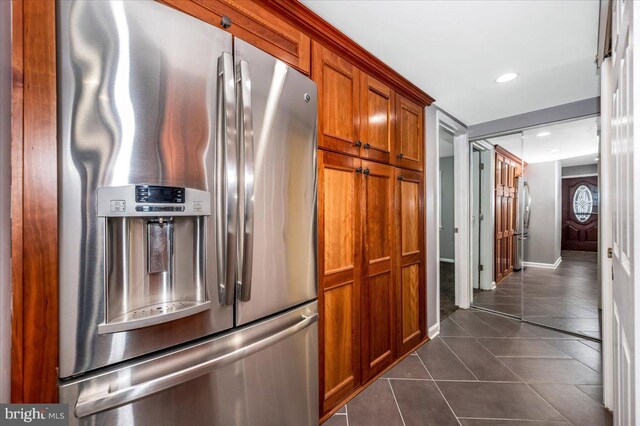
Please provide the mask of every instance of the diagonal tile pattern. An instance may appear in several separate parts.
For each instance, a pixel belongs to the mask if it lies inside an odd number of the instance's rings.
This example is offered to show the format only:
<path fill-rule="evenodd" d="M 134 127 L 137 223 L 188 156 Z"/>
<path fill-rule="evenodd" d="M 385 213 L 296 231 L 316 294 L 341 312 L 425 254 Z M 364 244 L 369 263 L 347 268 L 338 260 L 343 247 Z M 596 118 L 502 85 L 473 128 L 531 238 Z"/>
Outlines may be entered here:
<path fill-rule="evenodd" d="M 605 425 L 612 424 L 612 414 L 601 405 L 602 392 L 600 366 L 600 347 L 592 342 L 497 315 L 473 310 L 457 310 L 441 323 L 441 335 L 429 341 L 357 396 L 323 424 L 328 425 L 406 425 L 453 425 L 474 426 L 497 425 L 513 426 L 522 425 L 536 426 Z"/>
<path fill-rule="evenodd" d="M 524 317 L 527 321 L 600 339 L 600 323 L 598 307 L 598 301 L 600 290 L 597 267 L 597 252 L 562 251 L 562 261 L 556 269 L 549 269 L 530 267 L 512 273 L 497 285 L 496 289 L 484 291 L 474 290 L 473 305 L 505 313 Z"/>

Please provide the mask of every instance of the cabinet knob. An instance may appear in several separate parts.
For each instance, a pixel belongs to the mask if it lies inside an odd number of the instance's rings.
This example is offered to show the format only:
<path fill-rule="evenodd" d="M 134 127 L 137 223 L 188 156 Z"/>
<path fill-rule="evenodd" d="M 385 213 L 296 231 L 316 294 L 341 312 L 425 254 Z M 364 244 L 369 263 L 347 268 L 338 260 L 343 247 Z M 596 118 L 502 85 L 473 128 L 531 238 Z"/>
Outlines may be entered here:
<path fill-rule="evenodd" d="M 367 168 L 363 170 L 363 172 L 365 175 L 369 175 L 370 171 L 369 168 Z"/>
<path fill-rule="evenodd" d="M 358 141 L 355 141 L 354 146 L 356 147 L 360 147 L 362 146 L 362 142 L 360 140 L 356 140 Z"/>
<path fill-rule="evenodd" d="M 403 181 L 404 179 L 404 178 L 401 174 L 400 177 L 399 175 L 397 179 L 400 181 Z"/>
<path fill-rule="evenodd" d="M 231 19 L 227 16 L 222 16 L 220 24 L 222 28 L 229 28 L 232 24 L 232 23 Z"/>
<path fill-rule="evenodd" d="M 403 153 L 400 153 L 395 156 L 399 159 L 402 159 L 404 157 Z"/>
<path fill-rule="evenodd" d="M 369 149 L 371 147 L 369 143 L 365 143 L 363 147 L 365 149 Z"/>
<path fill-rule="evenodd" d="M 362 167 L 357 167 L 359 168 L 356 168 L 355 172 L 358 173 L 362 173 L 363 171 Z"/>

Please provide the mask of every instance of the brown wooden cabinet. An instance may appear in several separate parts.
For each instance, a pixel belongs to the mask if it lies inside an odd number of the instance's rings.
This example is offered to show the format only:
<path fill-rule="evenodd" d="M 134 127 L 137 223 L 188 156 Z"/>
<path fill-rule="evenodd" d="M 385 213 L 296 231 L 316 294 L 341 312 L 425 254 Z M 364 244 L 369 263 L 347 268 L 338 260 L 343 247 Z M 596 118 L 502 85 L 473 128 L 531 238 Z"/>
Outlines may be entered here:
<path fill-rule="evenodd" d="M 357 172 L 361 162 L 358 158 L 320 151 L 318 158 L 318 220 L 319 234 L 318 251 L 319 283 L 319 331 L 320 351 L 319 356 L 321 409 L 323 413 L 335 406 L 361 383 L 360 358 L 360 295 L 362 252 L 361 222 L 362 216 L 361 204 L 362 174 Z"/>
<path fill-rule="evenodd" d="M 522 160 L 503 148 L 496 145 L 495 162 L 495 280 L 498 284 L 513 271 L 515 252 L 516 211 L 518 180 L 522 175 Z"/>
<path fill-rule="evenodd" d="M 394 245 L 394 177 L 393 167 L 368 161 L 362 161 L 363 187 L 363 258 L 362 315 L 362 358 L 363 380 L 368 381 L 393 362 L 395 350 L 395 334 L 394 325 L 395 312 L 394 276 L 395 272 Z"/>
<path fill-rule="evenodd" d="M 405 353 L 417 345 L 426 335 L 426 302 L 425 273 L 424 233 L 423 178 L 422 173 L 395 168 L 395 184 L 396 240 L 397 272 L 396 279 L 397 319 L 397 341 L 398 353 Z"/>
<path fill-rule="evenodd" d="M 318 186 L 320 345 L 320 389 L 322 414 L 328 413 L 361 386 L 374 378 L 422 341 L 426 335 L 424 270 L 423 177 L 421 173 L 329 151 L 319 150 Z"/>
<path fill-rule="evenodd" d="M 396 139 L 395 148 L 393 154 L 394 160 L 394 164 L 399 167 L 420 171 L 423 171 L 424 153 L 424 148 L 423 131 L 424 123 L 423 108 L 407 99 L 401 96 L 397 96 L 396 118 Z"/>
<path fill-rule="evenodd" d="M 394 128 L 395 114 L 395 93 L 387 86 L 365 73 L 361 73 L 361 85 L 360 100 L 361 104 L 360 125 L 361 157 L 389 164 L 396 133 Z"/>
<path fill-rule="evenodd" d="M 318 43 L 313 42 L 313 64 L 312 77 L 318 86 L 318 146 L 326 149 L 356 156 L 360 154 L 359 131 L 360 109 L 360 71 L 355 67 Z"/>
<path fill-rule="evenodd" d="M 300 30 L 269 10 L 263 1 L 243 0 L 159 0 L 159 1 L 225 30 L 249 43 L 282 60 L 308 75 L 311 67 L 311 44 L 310 37 Z M 224 28 L 221 23 L 223 15 L 231 19 L 231 26 Z"/>

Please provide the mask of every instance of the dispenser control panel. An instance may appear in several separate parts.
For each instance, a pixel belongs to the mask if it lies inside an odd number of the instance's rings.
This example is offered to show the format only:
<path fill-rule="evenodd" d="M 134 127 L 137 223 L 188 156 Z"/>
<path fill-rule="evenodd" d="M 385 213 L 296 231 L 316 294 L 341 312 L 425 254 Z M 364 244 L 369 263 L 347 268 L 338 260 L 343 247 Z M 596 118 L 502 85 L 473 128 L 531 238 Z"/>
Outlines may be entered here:
<path fill-rule="evenodd" d="M 131 185 L 97 188 L 97 216 L 106 217 L 153 216 L 203 216 L 210 215 L 210 192 L 189 188 L 141 184 L 139 185 Z"/>

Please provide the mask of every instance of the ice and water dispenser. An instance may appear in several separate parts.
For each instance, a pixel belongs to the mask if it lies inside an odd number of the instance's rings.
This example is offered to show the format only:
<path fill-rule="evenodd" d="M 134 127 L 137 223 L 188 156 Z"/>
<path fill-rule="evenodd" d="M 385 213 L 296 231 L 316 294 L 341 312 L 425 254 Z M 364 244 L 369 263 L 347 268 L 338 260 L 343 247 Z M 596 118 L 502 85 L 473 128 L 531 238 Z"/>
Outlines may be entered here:
<path fill-rule="evenodd" d="M 148 185 L 128 185 L 98 188 L 98 216 L 104 218 L 105 246 L 105 321 L 97 327 L 100 334 L 130 330 L 170 321 L 198 313 L 211 307 L 205 279 L 206 251 L 206 221 L 211 212 L 210 194 L 205 191 L 189 188 Z"/>

